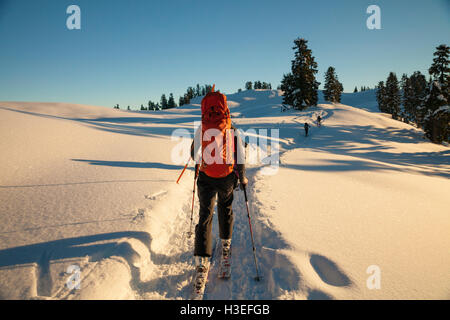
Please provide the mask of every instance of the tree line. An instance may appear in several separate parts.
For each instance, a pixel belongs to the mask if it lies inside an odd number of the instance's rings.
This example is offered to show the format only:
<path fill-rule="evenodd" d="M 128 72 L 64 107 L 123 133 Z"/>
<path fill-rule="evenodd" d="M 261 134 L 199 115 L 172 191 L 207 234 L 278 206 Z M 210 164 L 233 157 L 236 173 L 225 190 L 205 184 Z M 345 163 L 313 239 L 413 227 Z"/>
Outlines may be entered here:
<path fill-rule="evenodd" d="M 272 85 L 269 83 L 258 81 L 253 82 L 249 81 L 248 80 L 245 84 L 245 88 L 246 90 L 261 89 L 272 89 Z"/>
<path fill-rule="evenodd" d="M 367 90 L 371 90 L 371 89 L 370 87 L 362 86 L 360 88 L 360 92 L 367 91 Z M 356 93 L 358 92 L 358 89 L 356 85 L 355 88 L 353 92 Z"/>
<path fill-rule="evenodd" d="M 186 93 L 179 97 L 178 104 L 176 102 L 172 93 L 167 97 L 166 93 L 161 95 L 160 101 L 156 102 L 149 100 L 145 107 L 144 104 L 141 104 L 140 109 L 142 111 L 151 110 L 155 111 L 159 110 L 163 110 L 173 108 L 187 104 L 189 104 L 192 99 L 196 97 L 203 96 L 212 90 L 212 85 L 207 84 L 203 86 L 199 84 L 195 86 L 189 86 L 186 91 Z M 114 106 L 114 109 L 120 109 L 119 103 Z M 129 105 L 126 110 L 132 110 Z"/>
<path fill-rule="evenodd" d="M 428 71 L 430 77 L 428 81 L 425 76 L 421 72 L 417 71 L 410 76 L 403 74 L 400 82 L 394 72 L 390 72 L 386 82 L 382 81 L 378 82 L 376 96 L 380 112 L 391 114 L 393 119 L 403 121 L 406 123 L 415 123 L 418 127 L 423 129 L 427 138 L 436 143 L 441 143 L 444 141 L 450 141 L 450 109 L 449 105 L 450 75 L 449 61 L 450 49 L 447 45 L 443 44 L 436 48 L 433 61 Z"/>

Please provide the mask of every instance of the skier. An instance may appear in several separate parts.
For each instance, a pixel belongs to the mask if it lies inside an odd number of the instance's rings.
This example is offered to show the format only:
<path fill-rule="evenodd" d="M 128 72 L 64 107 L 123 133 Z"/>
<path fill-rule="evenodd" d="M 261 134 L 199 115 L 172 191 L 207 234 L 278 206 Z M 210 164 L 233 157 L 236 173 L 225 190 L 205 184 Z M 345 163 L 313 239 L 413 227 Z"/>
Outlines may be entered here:
<path fill-rule="evenodd" d="M 320 114 L 317 118 L 317 124 L 319 128 L 321 125 L 321 119 L 322 121 Z"/>
<path fill-rule="evenodd" d="M 305 121 L 304 127 L 305 133 L 305 137 L 307 137 L 308 136 L 309 128 L 310 127 L 308 123 L 306 122 Z"/>
<path fill-rule="evenodd" d="M 241 190 L 247 185 L 248 180 L 245 176 L 245 153 L 242 141 L 237 130 L 231 124 L 230 114 L 227 104 L 226 96 L 218 92 L 214 92 L 214 85 L 213 90 L 204 97 L 201 103 L 202 119 L 202 125 L 196 132 L 194 140 L 191 146 L 191 157 L 197 162 L 196 171 L 198 194 L 200 204 L 199 221 L 195 228 L 195 236 L 194 255 L 196 271 L 194 279 L 194 298 L 202 299 L 209 270 L 213 247 L 211 233 L 216 194 L 219 228 L 219 234 L 221 241 L 221 255 L 219 267 L 219 277 L 229 278 L 231 268 L 231 241 L 234 218 L 232 209 L 233 191 L 240 183 Z"/>

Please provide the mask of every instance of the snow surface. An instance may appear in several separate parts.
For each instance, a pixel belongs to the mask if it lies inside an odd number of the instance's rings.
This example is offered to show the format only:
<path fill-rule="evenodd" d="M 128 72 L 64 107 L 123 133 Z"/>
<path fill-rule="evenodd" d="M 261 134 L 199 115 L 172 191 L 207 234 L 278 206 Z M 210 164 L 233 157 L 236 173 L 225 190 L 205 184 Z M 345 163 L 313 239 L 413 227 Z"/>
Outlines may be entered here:
<path fill-rule="evenodd" d="M 450 299 L 450 219 L 448 214 L 450 182 L 450 148 L 426 141 L 418 128 L 388 118 L 377 111 L 374 90 L 342 95 L 342 104 L 326 104 L 321 94 L 319 106 L 303 111 L 288 110 L 281 113 L 281 96 L 278 90 L 253 90 L 227 95 L 233 120 L 240 129 L 279 129 L 280 167 L 275 173 L 262 164 L 248 165 L 250 207 L 259 267 L 264 280 L 256 282 L 247 215 L 242 191 L 235 191 L 232 278 L 226 282 L 216 277 L 217 264 L 213 263 L 205 298 L 210 299 Z M 173 129 L 187 129 L 193 134 L 193 122 L 200 120 L 200 98 L 190 105 L 167 111 L 136 112 L 62 103 L 0 102 L 0 163 L 2 170 L 0 181 L 0 299 L 188 299 L 193 268 L 193 238 L 188 238 L 192 195 L 193 172 L 192 163 L 177 186 L 176 180 L 185 163 L 172 163 L 172 152 L 180 141 L 171 139 Z M 381 289 L 367 288 L 368 268 L 374 265 L 381 271 Z M 75 274 L 68 266 L 79 267 L 80 288 L 69 287 L 67 283 Z M 305 122 L 312 124 L 309 137 L 305 139 L 303 128 Z M 314 126 L 318 114 L 323 118 L 323 127 Z M 198 204 L 196 199 L 194 223 L 197 218 Z M 212 230 L 217 238 L 216 221 Z"/>

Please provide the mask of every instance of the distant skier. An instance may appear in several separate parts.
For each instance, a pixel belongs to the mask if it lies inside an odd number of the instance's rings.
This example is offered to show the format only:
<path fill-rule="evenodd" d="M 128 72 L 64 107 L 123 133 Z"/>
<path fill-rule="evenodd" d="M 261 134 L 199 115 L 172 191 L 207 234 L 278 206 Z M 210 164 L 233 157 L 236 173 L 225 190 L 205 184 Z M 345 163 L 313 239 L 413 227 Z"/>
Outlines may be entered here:
<path fill-rule="evenodd" d="M 233 191 L 240 184 L 242 189 L 249 182 L 245 176 L 245 152 L 242 141 L 237 131 L 232 125 L 226 97 L 219 92 L 214 92 L 214 85 L 213 90 L 204 97 L 201 103 L 202 119 L 202 126 L 197 131 L 191 147 L 191 156 L 196 162 L 196 172 L 199 171 L 197 183 L 200 206 L 199 219 L 195 229 L 195 241 L 194 254 L 196 269 L 194 281 L 194 299 L 202 299 L 209 270 L 213 248 L 211 231 L 212 227 L 213 213 L 217 194 L 217 202 L 219 230 L 219 234 L 221 241 L 221 255 L 219 267 L 219 277 L 229 278 L 231 267 L 231 241 L 234 218 L 232 209 Z M 220 132 L 220 137 L 216 134 Z"/>
<path fill-rule="evenodd" d="M 308 135 L 310 125 L 306 122 L 305 121 L 304 127 L 305 133 L 305 137 L 309 136 Z"/>
<path fill-rule="evenodd" d="M 321 122 L 322 120 L 320 114 L 317 118 L 317 126 L 320 127 L 321 126 Z"/>

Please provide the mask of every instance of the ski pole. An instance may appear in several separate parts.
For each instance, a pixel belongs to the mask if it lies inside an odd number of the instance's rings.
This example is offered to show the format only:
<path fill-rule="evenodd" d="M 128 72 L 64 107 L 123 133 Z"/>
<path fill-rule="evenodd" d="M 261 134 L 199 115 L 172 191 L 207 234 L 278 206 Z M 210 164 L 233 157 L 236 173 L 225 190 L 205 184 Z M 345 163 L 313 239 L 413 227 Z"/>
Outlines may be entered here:
<path fill-rule="evenodd" d="M 191 159 L 190 157 L 189 159 L 181 173 L 176 182 L 178 184 L 187 167 Z"/>
<path fill-rule="evenodd" d="M 198 177 L 199 165 L 197 164 L 195 165 L 195 169 L 194 184 L 193 189 L 192 204 L 190 222 L 190 228 L 188 234 L 187 232 L 187 237 L 189 238 L 191 237 L 193 233 L 192 232 L 193 214 L 194 208 L 195 192 L 196 188 L 196 181 Z"/>
<path fill-rule="evenodd" d="M 255 266 L 256 270 L 256 275 L 255 280 L 258 281 L 261 279 L 259 275 L 258 267 L 256 255 L 256 250 L 253 237 L 252 227 L 251 223 L 249 207 L 248 203 L 248 199 L 246 189 L 246 185 L 244 185 L 243 188 L 246 205 L 246 207 L 248 218 L 250 233 L 251 234 L 252 246 L 253 253 Z"/>

